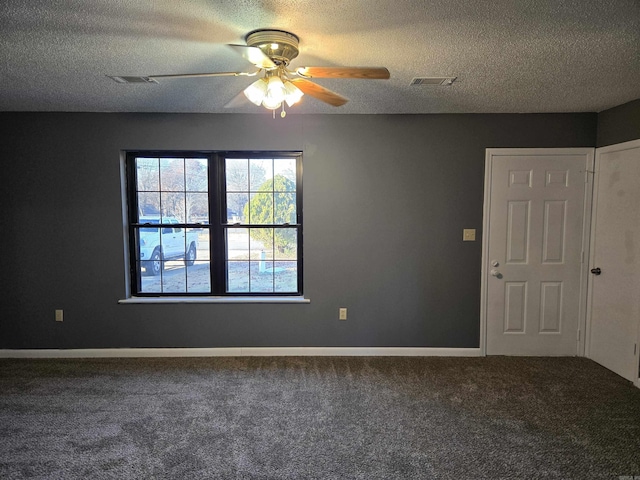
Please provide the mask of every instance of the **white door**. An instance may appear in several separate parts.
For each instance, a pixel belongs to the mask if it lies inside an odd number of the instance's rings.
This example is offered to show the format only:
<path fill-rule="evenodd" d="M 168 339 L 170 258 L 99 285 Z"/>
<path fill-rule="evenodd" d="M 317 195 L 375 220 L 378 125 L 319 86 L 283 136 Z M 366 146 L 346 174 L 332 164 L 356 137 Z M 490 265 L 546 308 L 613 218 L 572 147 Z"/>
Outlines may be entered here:
<path fill-rule="evenodd" d="M 590 275 L 590 322 L 587 356 L 629 380 L 638 381 L 638 354 L 637 349 L 640 320 L 640 140 L 596 150 L 596 157 L 594 187 L 594 209 L 592 225 L 590 268 L 599 270 Z"/>
<path fill-rule="evenodd" d="M 486 331 L 486 354 L 493 355 L 574 355 L 579 353 L 579 329 L 582 312 L 581 299 L 585 298 L 584 278 L 586 265 L 583 261 L 584 239 L 588 237 L 585 225 L 585 199 L 590 193 L 590 179 L 587 173 L 593 166 L 593 149 L 487 149 L 485 193 L 485 224 L 483 262 L 483 290 Z"/>

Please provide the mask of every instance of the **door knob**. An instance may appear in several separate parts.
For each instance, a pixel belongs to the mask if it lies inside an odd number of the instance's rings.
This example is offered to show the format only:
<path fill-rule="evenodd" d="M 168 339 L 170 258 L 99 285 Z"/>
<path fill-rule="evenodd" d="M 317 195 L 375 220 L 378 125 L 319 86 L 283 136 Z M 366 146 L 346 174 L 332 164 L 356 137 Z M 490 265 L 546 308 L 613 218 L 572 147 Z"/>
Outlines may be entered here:
<path fill-rule="evenodd" d="M 495 277 L 496 277 L 500 276 L 500 272 L 496 269 L 492 269 L 490 272 L 491 275 Z"/>
<path fill-rule="evenodd" d="M 600 275 L 601 273 L 601 269 L 597 267 L 590 270 L 591 273 L 595 275 Z"/>

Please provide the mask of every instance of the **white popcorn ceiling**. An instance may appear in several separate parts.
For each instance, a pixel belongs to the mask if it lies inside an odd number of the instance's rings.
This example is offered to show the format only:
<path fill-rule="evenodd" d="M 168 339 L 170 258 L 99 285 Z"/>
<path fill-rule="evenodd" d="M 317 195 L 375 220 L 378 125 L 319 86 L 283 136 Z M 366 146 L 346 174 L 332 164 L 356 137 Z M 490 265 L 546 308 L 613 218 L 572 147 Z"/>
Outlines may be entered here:
<path fill-rule="evenodd" d="M 300 53 L 291 66 L 385 66 L 391 73 L 391 80 L 319 79 L 314 81 L 350 99 L 346 106 L 335 108 L 305 95 L 302 103 L 289 109 L 289 113 L 382 114 L 533 112 L 596 112 L 640 98 L 640 0 L 345 0 L 338 2 L 315 0 L 4 0 L 0 1 L 0 111 L 265 113 L 265 109 L 253 106 L 225 110 L 224 105 L 254 80 L 249 77 L 229 77 L 165 80 L 158 84 L 119 85 L 104 75 L 140 76 L 158 74 L 256 70 L 225 44 L 244 43 L 244 34 L 259 27 L 289 30 L 300 37 Z M 458 76 L 454 86 L 409 86 L 413 77 Z"/>

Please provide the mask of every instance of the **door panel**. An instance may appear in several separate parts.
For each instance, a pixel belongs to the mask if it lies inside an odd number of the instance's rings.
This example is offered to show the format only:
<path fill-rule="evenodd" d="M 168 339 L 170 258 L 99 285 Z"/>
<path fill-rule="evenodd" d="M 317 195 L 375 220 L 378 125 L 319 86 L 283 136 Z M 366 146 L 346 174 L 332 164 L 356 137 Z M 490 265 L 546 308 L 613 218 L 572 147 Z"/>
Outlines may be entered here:
<path fill-rule="evenodd" d="M 566 201 L 555 201 L 546 201 L 544 207 L 545 212 L 543 229 L 543 263 L 562 263 L 564 259 L 565 219 Z"/>
<path fill-rule="evenodd" d="M 527 282 L 505 282 L 505 311 L 504 315 L 505 323 L 503 333 L 525 333 L 526 316 Z"/>
<path fill-rule="evenodd" d="M 580 302 L 583 297 L 583 251 L 586 172 L 593 159 L 593 149 L 502 150 L 493 149 L 487 151 L 487 197 L 484 269 L 483 276 L 486 312 L 486 354 L 515 355 L 576 355 L 578 351 L 578 331 L 580 323 Z"/>
<path fill-rule="evenodd" d="M 640 323 L 640 141 L 597 149 L 594 185 L 594 214 L 592 225 L 590 268 L 601 268 L 601 275 L 590 275 L 590 326 L 587 356 L 629 380 L 638 381 L 638 357 L 637 346 Z"/>
<path fill-rule="evenodd" d="M 563 299 L 562 288 L 563 282 L 542 282 L 541 287 L 541 319 L 539 333 L 561 333 L 562 299 Z"/>
<path fill-rule="evenodd" d="M 527 264 L 529 234 L 530 201 L 508 201 L 508 208 L 507 245 L 507 253 L 506 258 L 508 264 Z"/>

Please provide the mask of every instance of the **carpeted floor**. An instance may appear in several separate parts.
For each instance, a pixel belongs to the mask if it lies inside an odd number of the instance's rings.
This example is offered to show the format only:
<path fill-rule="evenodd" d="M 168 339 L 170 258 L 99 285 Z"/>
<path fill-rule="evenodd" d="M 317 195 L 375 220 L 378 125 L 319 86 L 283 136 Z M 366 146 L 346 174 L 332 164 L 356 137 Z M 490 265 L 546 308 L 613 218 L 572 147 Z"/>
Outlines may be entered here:
<path fill-rule="evenodd" d="M 0 360 L 0 478 L 95 479 L 109 478 L 260 479 L 615 479 L 640 475 L 640 390 L 611 372 L 584 358 L 537 358 L 249 357 L 239 358 L 46 360 Z"/>

